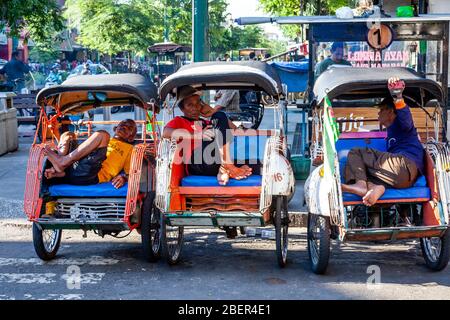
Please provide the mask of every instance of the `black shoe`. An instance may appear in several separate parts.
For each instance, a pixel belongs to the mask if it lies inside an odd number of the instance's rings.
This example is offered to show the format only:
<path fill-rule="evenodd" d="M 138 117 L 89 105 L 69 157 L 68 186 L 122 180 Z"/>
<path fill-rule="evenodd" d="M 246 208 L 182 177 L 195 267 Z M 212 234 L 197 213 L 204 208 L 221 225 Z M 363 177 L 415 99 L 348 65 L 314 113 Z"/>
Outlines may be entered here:
<path fill-rule="evenodd" d="M 234 239 L 237 235 L 237 228 L 235 227 L 224 227 L 224 229 L 226 233 L 228 239 Z"/>

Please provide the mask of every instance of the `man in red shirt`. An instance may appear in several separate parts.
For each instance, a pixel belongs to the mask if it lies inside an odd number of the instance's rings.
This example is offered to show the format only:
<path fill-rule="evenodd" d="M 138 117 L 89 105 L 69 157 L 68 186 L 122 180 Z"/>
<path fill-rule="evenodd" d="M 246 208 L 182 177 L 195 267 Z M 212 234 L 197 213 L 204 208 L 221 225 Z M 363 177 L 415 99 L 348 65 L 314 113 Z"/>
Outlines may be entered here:
<path fill-rule="evenodd" d="M 233 126 L 224 112 L 216 111 L 201 100 L 200 92 L 189 86 L 185 86 L 179 90 L 177 103 L 180 109 L 183 113 L 183 116 L 178 116 L 171 120 L 165 127 L 163 133 L 163 137 L 168 139 L 175 138 L 181 145 L 183 156 L 183 161 L 186 166 L 187 173 L 191 175 L 217 175 L 219 185 L 226 185 L 230 178 L 239 179 L 244 179 L 252 174 L 253 169 L 247 165 L 239 167 L 235 166 L 230 155 L 230 142 L 232 138 L 230 130 Z M 199 116 L 211 116 L 211 120 L 207 121 Z"/>

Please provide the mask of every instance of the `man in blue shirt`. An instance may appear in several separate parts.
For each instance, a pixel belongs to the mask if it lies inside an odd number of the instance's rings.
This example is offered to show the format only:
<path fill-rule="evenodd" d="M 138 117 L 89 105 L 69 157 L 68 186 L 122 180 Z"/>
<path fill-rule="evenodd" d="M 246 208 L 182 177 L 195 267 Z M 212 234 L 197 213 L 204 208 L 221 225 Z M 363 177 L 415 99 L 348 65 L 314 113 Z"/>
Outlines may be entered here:
<path fill-rule="evenodd" d="M 4 65 L 4 67 L 0 70 L 0 74 L 6 74 L 8 82 L 14 87 L 14 91 L 20 92 L 21 89 L 25 87 L 25 74 L 30 71 L 30 67 L 20 60 L 19 59 L 19 52 L 15 50 L 12 54 L 12 57 L 10 61 Z"/>
<path fill-rule="evenodd" d="M 379 106 L 379 118 L 380 124 L 387 128 L 387 153 L 371 148 L 354 148 L 349 152 L 345 172 L 345 184 L 342 184 L 342 190 L 361 196 L 365 205 L 370 206 L 374 205 L 385 192 L 386 187 L 401 188 L 408 188 L 415 184 L 417 177 L 424 172 L 424 150 L 418 136 L 409 107 L 405 103 L 401 96 L 406 84 L 398 78 L 389 78 L 388 87 L 392 97 L 384 99 Z"/>

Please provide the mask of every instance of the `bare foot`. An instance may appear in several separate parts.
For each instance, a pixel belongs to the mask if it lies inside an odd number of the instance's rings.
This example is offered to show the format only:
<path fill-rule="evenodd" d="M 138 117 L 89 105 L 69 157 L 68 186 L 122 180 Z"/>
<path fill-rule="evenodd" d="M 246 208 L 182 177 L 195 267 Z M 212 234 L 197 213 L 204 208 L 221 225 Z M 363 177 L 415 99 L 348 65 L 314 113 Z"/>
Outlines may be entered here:
<path fill-rule="evenodd" d="M 367 206 L 371 206 L 375 204 L 378 200 L 384 193 L 385 191 L 385 187 L 381 185 L 372 185 L 370 189 L 368 190 L 366 194 L 363 198 L 363 203 Z"/>
<path fill-rule="evenodd" d="M 230 164 L 231 165 L 223 165 L 223 166 L 228 173 L 230 178 L 231 178 L 239 180 L 244 179 L 251 175 L 252 173 L 252 169 L 249 167 L 245 165 L 241 167 L 240 168 Z"/>
<path fill-rule="evenodd" d="M 342 184 L 342 190 L 343 192 L 347 192 L 358 195 L 362 197 L 366 195 L 368 191 L 367 185 L 365 181 L 360 180 L 353 184 Z"/>
<path fill-rule="evenodd" d="M 44 172 L 44 176 L 48 179 L 56 178 L 60 178 L 65 176 L 65 172 L 58 172 L 52 167 L 53 168 L 46 169 Z"/>
<path fill-rule="evenodd" d="M 222 166 L 221 166 L 218 173 L 217 178 L 219 185 L 223 185 L 223 186 L 227 184 L 230 178 L 227 170 Z"/>
<path fill-rule="evenodd" d="M 44 153 L 52 164 L 56 172 L 64 172 L 65 168 L 66 168 L 63 162 L 63 156 L 61 156 L 57 154 L 52 150 L 50 146 L 46 146 L 44 149 Z"/>

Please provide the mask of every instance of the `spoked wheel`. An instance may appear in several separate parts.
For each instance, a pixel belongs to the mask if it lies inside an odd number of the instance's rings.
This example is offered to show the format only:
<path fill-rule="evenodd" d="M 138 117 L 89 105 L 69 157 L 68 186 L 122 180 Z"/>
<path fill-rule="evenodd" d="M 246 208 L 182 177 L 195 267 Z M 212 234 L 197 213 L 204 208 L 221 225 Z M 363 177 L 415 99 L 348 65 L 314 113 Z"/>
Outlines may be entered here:
<path fill-rule="evenodd" d="M 276 238 L 276 251 L 278 263 L 280 267 L 284 267 L 287 263 L 288 241 L 288 227 L 289 223 L 288 208 L 288 201 L 286 196 L 277 196 L 276 201 L 276 208 L 274 220 L 275 224 Z"/>
<path fill-rule="evenodd" d="M 46 230 L 41 228 L 37 223 L 33 223 L 33 229 L 32 227 L 33 237 L 33 242 L 35 250 L 39 258 L 46 261 L 53 259 L 56 255 L 60 245 L 62 233 L 62 229 Z"/>
<path fill-rule="evenodd" d="M 449 261 L 450 257 L 450 232 L 448 228 L 445 233 L 442 237 L 424 238 L 420 238 L 420 243 L 422 251 L 423 256 L 426 263 L 427 267 L 434 271 L 440 271 L 446 267 Z"/>
<path fill-rule="evenodd" d="M 154 203 L 155 193 L 149 193 L 145 199 L 143 205 L 142 211 L 141 226 L 141 237 L 143 249 L 144 256 L 145 260 L 151 262 L 155 262 L 159 260 L 161 256 L 161 235 L 160 212 L 155 206 Z"/>
<path fill-rule="evenodd" d="M 183 242 L 184 232 L 184 227 L 173 227 L 166 224 L 166 219 L 163 215 L 161 218 L 162 221 L 161 226 L 161 232 L 162 252 L 166 259 L 169 265 L 174 265 L 178 263 L 180 259 L 180 256 Z"/>
<path fill-rule="evenodd" d="M 308 251 L 310 259 L 312 271 L 317 274 L 322 274 L 326 271 L 328 264 L 330 253 L 330 247 L 331 243 L 330 236 L 330 225 L 329 218 L 314 214 L 310 213 L 308 215 L 308 228 L 307 232 L 308 244 Z"/>

